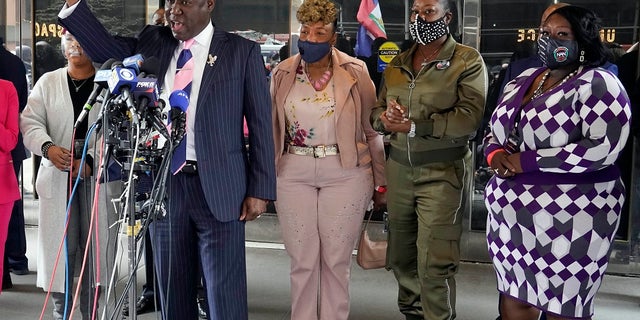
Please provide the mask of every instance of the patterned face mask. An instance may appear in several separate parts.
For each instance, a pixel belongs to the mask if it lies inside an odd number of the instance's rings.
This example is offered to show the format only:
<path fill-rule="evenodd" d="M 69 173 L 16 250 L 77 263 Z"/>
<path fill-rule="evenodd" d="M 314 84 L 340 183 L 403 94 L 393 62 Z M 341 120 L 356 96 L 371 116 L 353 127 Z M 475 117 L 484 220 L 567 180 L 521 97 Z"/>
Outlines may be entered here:
<path fill-rule="evenodd" d="M 547 36 L 543 36 L 538 39 L 538 56 L 542 63 L 549 69 L 554 69 L 571 64 L 577 61 L 579 57 L 578 50 L 578 43 L 574 40 L 559 40 L 551 38 Z"/>
<path fill-rule="evenodd" d="M 433 22 L 428 22 L 419 16 L 417 16 L 415 21 L 409 23 L 409 29 L 412 39 L 420 44 L 425 45 L 443 36 L 448 34 L 448 27 L 444 20 L 444 16 L 441 18 Z"/>

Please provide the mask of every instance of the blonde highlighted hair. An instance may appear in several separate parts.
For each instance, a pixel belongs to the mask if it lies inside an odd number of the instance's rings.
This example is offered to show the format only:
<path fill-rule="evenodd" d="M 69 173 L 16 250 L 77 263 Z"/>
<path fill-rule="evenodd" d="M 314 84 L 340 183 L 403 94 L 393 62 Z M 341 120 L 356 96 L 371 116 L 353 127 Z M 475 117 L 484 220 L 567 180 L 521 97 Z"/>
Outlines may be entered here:
<path fill-rule="evenodd" d="M 323 22 L 325 24 L 333 24 L 335 29 L 337 22 L 337 10 L 333 2 L 329 0 L 305 0 L 299 8 L 296 14 L 297 20 L 302 24 L 315 23 L 319 21 Z"/>

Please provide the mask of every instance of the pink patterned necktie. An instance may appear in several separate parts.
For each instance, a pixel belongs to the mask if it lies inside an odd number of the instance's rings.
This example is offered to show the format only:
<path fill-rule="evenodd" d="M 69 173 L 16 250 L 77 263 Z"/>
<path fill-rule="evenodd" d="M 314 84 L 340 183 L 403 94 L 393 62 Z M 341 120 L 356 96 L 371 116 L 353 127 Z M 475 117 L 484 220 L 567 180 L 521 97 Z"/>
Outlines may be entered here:
<path fill-rule="evenodd" d="M 189 96 L 190 94 L 193 76 L 193 72 L 194 60 L 191 53 L 190 48 L 196 40 L 190 39 L 184 42 L 184 46 L 178 58 L 173 90 L 184 90 Z M 186 146 L 187 134 L 185 133 L 184 137 L 175 149 L 171 161 L 171 171 L 174 175 L 181 170 L 186 163 Z"/>

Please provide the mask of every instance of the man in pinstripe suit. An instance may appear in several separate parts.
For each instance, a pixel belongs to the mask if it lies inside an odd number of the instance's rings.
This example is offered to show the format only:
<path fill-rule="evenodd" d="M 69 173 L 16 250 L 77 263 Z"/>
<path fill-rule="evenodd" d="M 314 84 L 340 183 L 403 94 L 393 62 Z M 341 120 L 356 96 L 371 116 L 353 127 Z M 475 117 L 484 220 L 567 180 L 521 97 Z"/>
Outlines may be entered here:
<path fill-rule="evenodd" d="M 95 62 L 101 63 L 110 58 L 120 59 L 139 53 L 146 57 L 156 56 L 161 64 L 157 82 L 162 84 L 162 95 L 166 97 L 173 86 L 178 56 L 186 40 L 195 39 L 195 44 L 190 49 L 195 60 L 189 106 L 187 116 L 187 160 L 191 163 L 169 178 L 169 212 L 167 218 L 154 222 L 152 229 L 157 273 L 159 277 L 163 314 L 165 319 L 197 319 L 196 284 L 199 279 L 196 264 L 200 255 L 206 283 L 211 319 L 238 320 L 248 319 L 244 238 L 244 222 L 253 220 L 266 210 L 267 200 L 275 200 L 275 173 L 270 100 L 258 44 L 221 30 L 212 24 L 211 16 L 216 0 L 165 1 L 170 26 L 145 26 L 136 38 L 111 36 L 90 11 L 85 0 L 68 0 L 60 13 L 60 23 L 72 32 Z M 243 118 L 246 118 L 250 133 L 248 150 L 243 143 Z"/>

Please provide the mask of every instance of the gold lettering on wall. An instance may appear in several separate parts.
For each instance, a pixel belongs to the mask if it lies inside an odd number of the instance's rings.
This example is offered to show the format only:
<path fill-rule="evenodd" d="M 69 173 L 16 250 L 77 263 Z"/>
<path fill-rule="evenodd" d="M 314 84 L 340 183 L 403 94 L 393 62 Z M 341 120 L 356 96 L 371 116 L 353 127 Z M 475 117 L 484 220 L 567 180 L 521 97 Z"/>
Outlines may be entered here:
<path fill-rule="evenodd" d="M 517 29 L 517 37 L 516 42 L 521 42 L 527 40 L 537 41 L 537 29 Z M 615 27 L 610 29 L 604 29 L 600 30 L 601 41 L 607 43 L 615 42 L 616 38 L 616 31 Z"/>
<path fill-rule="evenodd" d="M 517 42 L 521 42 L 526 40 L 537 41 L 537 29 L 518 29 Z"/>
<path fill-rule="evenodd" d="M 35 24 L 34 22 L 34 27 L 35 37 L 45 37 L 43 38 L 52 37 L 58 37 L 58 38 L 62 36 L 62 31 L 63 27 L 57 24 L 53 23 L 40 23 L 36 22 Z"/>
<path fill-rule="evenodd" d="M 616 36 L 616 29 L 604 29 L 600 31 L 601 42 L 602 41 L 606 43 L 609 42 L 615 42 Z"/>

